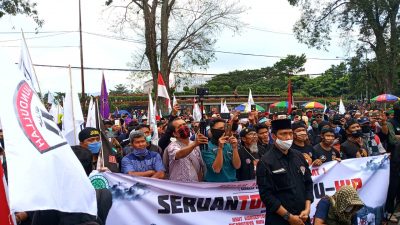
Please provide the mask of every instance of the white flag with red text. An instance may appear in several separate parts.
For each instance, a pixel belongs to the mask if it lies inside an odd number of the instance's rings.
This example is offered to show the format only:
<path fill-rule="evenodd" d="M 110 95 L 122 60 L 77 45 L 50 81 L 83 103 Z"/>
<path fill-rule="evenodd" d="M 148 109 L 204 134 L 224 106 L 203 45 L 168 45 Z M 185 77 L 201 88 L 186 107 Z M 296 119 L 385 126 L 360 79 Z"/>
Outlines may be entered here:
<path fill-rule="evenodd" d="M 7 160 L 9 188 L 9 197 L 11 210 L 17 212 L 53 209 L 65 212 L 81 212 L 93 215 L 97 214 L 96 194 L 80 162 L 62 135 L 59 129 L 35 92 L 21 72 L 17 70 L 1 71 L 0 91 L 2 90 L 0 97 L 1 106 L 0 111 L 4 135 L 5 149 Z"/>

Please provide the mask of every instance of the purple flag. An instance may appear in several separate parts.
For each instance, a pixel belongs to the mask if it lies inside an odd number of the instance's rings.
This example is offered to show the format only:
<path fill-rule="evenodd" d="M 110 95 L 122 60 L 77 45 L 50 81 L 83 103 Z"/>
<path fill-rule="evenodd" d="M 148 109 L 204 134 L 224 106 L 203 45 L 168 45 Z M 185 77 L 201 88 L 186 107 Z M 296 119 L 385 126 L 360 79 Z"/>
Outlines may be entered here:
<path fill-rule="evenodd" d="M 108 98 L 108 94 L 105 81 L 104 74 L 103 72 L 102 81 L 101 89 L 100 102 L 100 113 L 103 118 L 103 119 L 107 119 L 109 116 L 110 109 L 109 106 Z"/>

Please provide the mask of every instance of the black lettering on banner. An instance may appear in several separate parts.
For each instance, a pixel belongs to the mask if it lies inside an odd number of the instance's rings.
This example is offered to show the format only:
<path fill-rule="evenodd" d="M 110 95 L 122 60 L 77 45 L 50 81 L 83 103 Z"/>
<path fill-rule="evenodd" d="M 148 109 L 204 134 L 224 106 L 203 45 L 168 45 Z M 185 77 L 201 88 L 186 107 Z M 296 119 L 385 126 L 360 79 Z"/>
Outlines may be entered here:
<path fill-rule="evenodd" d="M 196 198 L 194 198 L 184 197 L 183 200 L 183 209 L 185 213 L 190 212 L 196 212 L 195 203 L 196 205 Z"/>
<path fill-rule="evenodd" d="M 319 199 L 325 196 L 326 195 L 325 192 L 324 184 L 322 183 L 316 183 L 318 184 L 314 184 L 314 192 L 315 198 Z"/>
<path fill-rule="evenodd" d="M 210 206 L 210 211 L 213 210 L 223 210 L 224 202 L 224 201 L 223 197 L 216 197 L 214 200 L 214 201 L 211 207 Z"/>
<path fill-rule="evenodd" d="M 197 209 L 199 212 L 204 211 L 209 211 L 210 204 L 211 202 L 211 198 L 206 198 L 205 201 L 204 200 L 204 198 L 199 198 L 197 202 Z M 204 204 L 202 203 L 204 202 Z"/>
<path fill-rule="evenodd" d="M 178 208 L 178 206 L 181 206 L 181 202 L 179 200 L 183 197 L 179 196 L 171 195 L 170 198 L 171 204 L 171 208 L 172 214 L 181 213 L 183 212 L 183 209 L 182 208 Z"/>
<path fill-rule="evenodd" d="M 170 209 L 170 205 L 166 202 L 169 198 L 169 196 L 167 195 L 160 195 L 162 196 L 158 196 L 158 202 L 161 207 L 163 207 L 163 209 L 158 209 L 158 213 L 161 214 L 169 214 L 171 210 Z"/>
<path fill-rule="evenodd" d="M 233 198 L 228 196 L 226 202 L 225 209 L 223 210 L 236 210 L 238 206 L 239 200 L 238 202 L 238 198 L 237 196 L 233 196 Z"/>

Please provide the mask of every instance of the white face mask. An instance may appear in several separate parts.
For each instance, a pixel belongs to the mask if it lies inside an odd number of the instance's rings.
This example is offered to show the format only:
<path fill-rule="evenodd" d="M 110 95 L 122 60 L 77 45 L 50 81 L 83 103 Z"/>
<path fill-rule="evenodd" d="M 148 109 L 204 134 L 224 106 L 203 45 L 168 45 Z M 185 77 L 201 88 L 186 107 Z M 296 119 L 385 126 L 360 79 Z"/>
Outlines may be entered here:
<path fill-rule="evenodd" d="M 292 146 L 293 140 L 289 140 L 283 141 L 277 138 L 275 142 L 279 147 L 280 148 L 285 151 L 286 151 Z"/>

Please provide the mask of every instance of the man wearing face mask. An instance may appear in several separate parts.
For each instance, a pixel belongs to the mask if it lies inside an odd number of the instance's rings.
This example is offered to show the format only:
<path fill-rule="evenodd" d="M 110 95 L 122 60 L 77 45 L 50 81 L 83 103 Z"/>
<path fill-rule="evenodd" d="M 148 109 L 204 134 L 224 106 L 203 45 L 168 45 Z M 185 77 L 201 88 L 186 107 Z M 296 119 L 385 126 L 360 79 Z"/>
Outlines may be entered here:
<path fill-rule="evenodd" d="M 255 179 L 255 175 L 256 167 L 258 162 L 261 157 L 257 144 L 258 139 L 256 131 L 254 128 L 244 128 L 240 133 L 241 143 L 242 143 L 239 149 L 239 154 L 241 162 L 240 168 L 236 170 L 236 176 L 238 181 L 249 180 Z"/>
<path fill-rule="evenodd" d="M 343 159 L 347 159 L 363 157 L 367 157 L 368 153 L 365 146 L 362 138 L 363 134 L 360 126 L 357 121 L 358 120 L 353 119 L 349 119 L 346 123 L 345 125 L 345 129 L 347 137 L 347 140 L 343 143 L 342 143 L 340 147 L 341 157 Z"/>
<path fill-rule="evenodd" d="M 310 166 L 312 162 L 312 155 L 313 149 L 312 145 L 309 144 L 308 136 L 306 130 L 306 126 L 304 122 L 300 121 L 301 122 L 297 122 L 293 123 L 291 127 L 293 131 L 293 143 L 291 147 L 291 148 L 296 150 L 302 153 L 305 159 Z"/>
<path fill-rule="evenodd" d="M 282 225 L 311 225 L 309 216 L 310 210 L 310 206 L 313 200 L 313 192 L 311 174 L 309 167 L 302 153 L 291 148 L 293 140 L 293 133 L 290 120 L 285 119 L 272 121 L 272 130 L 274 142 L 274 146 L 263 156 L 257 166 L 257 182 L 261 199 L 266 207 L 265 224 Z"/>
<path fill-rule="evenodd" d="M 129 136 L 133 150 L 130 154 L 124 157 L 121 162 L 121 172 L 127 174 L 136 176 L 149 177 L 163 179 L 165 175 L 165 168 L 162 162 L 160 154 L 156 152 L 147 150 L 146 147 L 147 143 L 145 138 L 145 134 L 141 131 L 132 131 Z"/>
<path fill-rule="evenodd" d="M 240 157 L 238 151 L 238 144 L 237 139 L 233 136 L 225 136 L 225 125 L 226 123 L 224 119 L 217 118 L 210 121 L 210 129 L 211 137 L 208 143 L 207 149 L 201 152 L 202 156 L 207 168 L 205 176 L 205 181 L 210 182 L 229 182 L 237 180 L 236 175 L 236 169 L 239 169 L 241 165 Z"/>
<path fill-rule="evenodd" d="M 358 121 L 361 127 L 361 128 L 363 135 L 362 139 L 363 137 L 364 146 L 366 146 L 368 153 L 369 156 L 374 156 L 386 153 L 386 151 L 383 146 L 379 138 L 372 130 L 372 129 L 369 118 L 367 117 L 361 117 Z"/>
<path fill-rule="evenodd" d="M 200 133 L 196 134 L 196 138 L 194 142 L 189 140 L 190 132 L 189 128 L 184 120 L 180 119 L 175 119 L 170 125 L 174 131 L 173 134 L 176 139 L 176 142 L 171 142 L 165 150 L 168 155 L 169 179 L 174 181 L 189 182 L 199 182 L 203 180 L 205 166 L 201 156 L 199 145 L 202 144 L 208 144 L 208 140 L 205 136 Z"/>
<path fill-rule="evenodd" d="M 100 131 L 94 128 L 88 127 L 84 129 L 78 134 L 78 136 L 80 143 L 79 145 L 71 147 L 74 152 L 77 156 L 84 168 L 87 175 L 91 173 L 93 169 L 96 169 L 97 160 L 98 156 L 101 146 L 100 137 Z"/>
<path fill-rule="evenodd" d="M 149 125 L 140 124 L 142 125 L 138 125 L 135 130 L 138 131 L 142 131 L 145 135 L 146 145 L 146 149 L 150 150 L 148 151 L 153 151 L 159 153 L 161 157 L 162 153 L 162 149 L 158 146 L 151 143 L 152 137 L 152 133 L 150 129 Z M 123 149 L 124 155 L 124 156 L 129 154 L 133 152 L 133 148 L 130 146 L 128 146 Z"/>
<path fill-rule="evenodd" d="M 340 153 L 333 148 L 333 146 L 335 138 L 335 134 L 333 129 L 331 128 L 323 128 L 321 132 L 321 142 L 313 147 L 314 148 L 313 155 L 313 161 L 312 165 L 315 166 L 319 166 L 323 163 L 329 162 L 335 160 L 340 161 Z"/>

